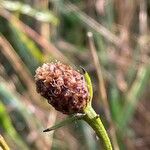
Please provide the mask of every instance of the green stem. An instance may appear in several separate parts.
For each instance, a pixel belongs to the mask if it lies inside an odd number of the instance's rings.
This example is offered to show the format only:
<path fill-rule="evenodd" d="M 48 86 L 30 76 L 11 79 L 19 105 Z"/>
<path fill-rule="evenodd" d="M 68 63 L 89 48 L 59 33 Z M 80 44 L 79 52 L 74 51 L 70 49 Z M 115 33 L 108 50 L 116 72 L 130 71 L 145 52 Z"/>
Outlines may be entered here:
<path fill-rule="evenodd" d="M 91 126 L 96 133 L 97 135 L 100 139 L 101 141 L 102 139 L 102 143 L 103 145 L 105 150 L 112 150 L 112 148 L 110 140 L 106 131 L 102 122 L 100 118 L 96 113 L 91 106 L 88 106 L 84 111 L 84 112 L 86 115 L 84 116 L 84 120 Z"/>

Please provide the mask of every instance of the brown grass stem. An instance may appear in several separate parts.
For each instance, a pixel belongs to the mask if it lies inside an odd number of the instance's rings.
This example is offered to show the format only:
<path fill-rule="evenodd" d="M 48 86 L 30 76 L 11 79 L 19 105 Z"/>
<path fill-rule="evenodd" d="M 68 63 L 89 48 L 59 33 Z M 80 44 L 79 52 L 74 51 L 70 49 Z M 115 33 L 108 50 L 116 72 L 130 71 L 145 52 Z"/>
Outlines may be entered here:
<path fill-rule="evenodd" d="M 2 16 L 14 25 L 24 33 L 26 34 L 37 43 L 42 47 L 45 54 L 49 54 L 53 55 L 53 57 L 59 60 L 66 62 L 70 62 L 57 48 L 44 37 L 39 34 L 30 27 L 29 26 L 25 24 L 16 17 L 7 11 L 5 10 L 6 11 L 2 10 L 4 11 L 0 11 L 0 15 Z"/>
<path fill-rule="evenodd" d="M 8 60 L 11 64 L 14 69 L 20 78 L 26 86 L 28 90 L 28 92 L 34 103 L 35 103 L 41 106 L 45 109 L 46 109 L 50 110 L 49 109 L 46 104 L 45 106 L 41 101 L 35 90 L 35 88 L 32 76 L 30 72 L 24 63 L 20 58 L 16 52 L 4 36 L 1 35 L 0 38 L 0 46 L 2 47 L 1 51 L 3 54 Z"/>
<path fill-rule="evenodd" d="M 97 54 L 95 46 L 92 32 L 88 32 L 87 34 L 89 42 L 89 47 L 93 58 L 94 64 L 96 71 L 99 83 L 99 90 L 102 102 L 103 102 L 105 115 L 107 120 L 110 125 L 110 132 L 113 145 L 115 150 L 119 150 L 119 146 L 118 146 L 116 134 L 115 127 L 111 118 L 111 115 L 109 106 L 107 96 L 105 85 L 102 72 L 100 61 Z"/>
<path fill-rule="evenodd" d="M 75 12 L 75 14 L 78 18 L 82 20 L 82 22 L 86 24 L 86 26 L 90 27 L 93 31 L 95 31 L 100 34 L 106 39 L 112 43 L 119 47 L 121 46 L 120 43 L 120 39 L 114 34 L 102 25 L 92 18 L 83 12 L 81 11 L 80 10 L 77 6 L 68 2 L 68 3 L 63 6 L 66 7 L 62 9 L 65 9 L 66 12 L 63 13 Z M 60 7 L 61 11 L 64 11 L 61 9 Z"/>

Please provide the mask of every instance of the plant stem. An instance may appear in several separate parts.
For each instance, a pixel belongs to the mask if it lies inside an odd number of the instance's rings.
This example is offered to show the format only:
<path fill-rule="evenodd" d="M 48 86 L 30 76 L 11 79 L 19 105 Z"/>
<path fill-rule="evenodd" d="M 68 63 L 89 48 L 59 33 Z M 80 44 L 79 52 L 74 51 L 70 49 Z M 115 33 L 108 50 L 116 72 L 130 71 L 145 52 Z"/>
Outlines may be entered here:
<path fill-rule="evenodd" d="M 105 150 L 112 150 L 112 146 L 110 140 L 106 131 L 102 122 L 100 118 L 96 113 L 91 106 L 88 106 L 84 111 L 84 112 L 86 115 L 84 116 L 84 120 L 91 126 L 96 133 L 97 135 L 100 139 L 101 141 L 102 139 L 102 143 L 103 145 Z"/>

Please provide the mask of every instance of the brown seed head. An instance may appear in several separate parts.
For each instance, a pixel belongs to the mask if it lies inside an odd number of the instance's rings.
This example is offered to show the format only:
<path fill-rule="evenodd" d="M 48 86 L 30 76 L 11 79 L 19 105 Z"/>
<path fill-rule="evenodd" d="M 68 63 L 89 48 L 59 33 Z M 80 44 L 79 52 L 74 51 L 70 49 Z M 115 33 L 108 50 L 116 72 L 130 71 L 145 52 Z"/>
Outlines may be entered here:
<path fill-rule="evenodd" d="M 36 82 L 36 88 L 38 93 L 39 93 L 48 100 L 48 104 L 49 102 L 56 110 L 60 111 L 65 114 L 70 114 L 82 112 L 85 107 L 86 107 L 89 100 L 89 96 L 87 86 L 83 75 L 76 71 L 71 67 L 63 64 L 59 62 L 55 63 L 50 63 L 44 64 L 36 70 L 35 80 Z"/>

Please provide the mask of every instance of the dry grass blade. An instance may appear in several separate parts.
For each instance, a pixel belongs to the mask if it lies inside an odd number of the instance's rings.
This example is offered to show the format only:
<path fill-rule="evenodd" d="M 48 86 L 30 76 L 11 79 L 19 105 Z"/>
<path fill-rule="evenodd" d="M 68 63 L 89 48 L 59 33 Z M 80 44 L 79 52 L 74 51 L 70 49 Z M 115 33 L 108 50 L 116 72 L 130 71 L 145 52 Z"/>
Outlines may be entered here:
<path fill-rule="evenodd" d="M 141 96 L 143 92 L 144 88 L 147 85 L 150 78 L 150 64 L 148 63 L 149 64 L 142 65 L 139 67 L 136 78 L 131 87 L 131 88 L 126 95 L 126 97 L 125 97 L 127 101 L 126 102 L 123 108 L 120 119 L 120 128 L 125 130 L 125 126 L 126 128 L 128 124 L 132 117 L 139 100 L 139 99 Z"/>
<path fill-rule="evenodd" d="M 139 17 L 139 24 L 140 36 L 138 44 L 141 52 L 140 59 L 141 59 L 140 61 L 144 63 L 142 64 L 140 64 L 138 68 L 136 77 L 131 86 L 130 90 L 127 92 L 125 97 L 127 101 L 126 102 L 122 111 L 123 112 L 122 114 L 123 120 L 121 126 L 122 128 L 126 127 L 128 123 L 132 117 L 135 109 L 139 100 L 140 96 L 142 95 L 143 91 L 147 84 L 150 78 L 149 79 L 150 69 L 149 56 L 148 54 L 150 46 L 148 40 L 149 40 L 148 33 L 148 21 L 146 1 L 139 1 L 140 8 Z"/>
<path fill-rule="evenodd" d="M 55 58 L 64 62 L 70 63 L 68 62 L 70 62 L 58 49 L 45 38 L 44 37 L 40 35 L 35 31 L 27 25 L 22 22 L 16 17 L 7 11 L 5 10 L 6 11 L 2 10 L 4 11 L 0 11 L 0 15 L 4 17 L 6 19 L 13 24 L 23 32 L 26 34 L 32 39 L 40 45 L 43 49 L 46 54 L 50 54 Z"/>
<path fill-rule="evenodd" d="M 102 73 L 101 66 L 96 50 L 94 43 L 93 36 L 94 35 L 90 32 L 87 33 L 87 34 L 89 41 L 89 45 L 93 59 L 94 63 L 98 78 L 99 82 L 99 90 L 102 101 L 104 106 L 104 110 L 107 120 L 110 125 L 110 132 L 113 145 L 115 150 L 119 150 L 119 146 L 118 146 L 116 134 L 115 127 L 111 118 L 111 115 L 109 106 L 107 96 L 105 85 Z"/>
<path fill-rule="evenodd" d="M 1 95 L 3 95 L 2 101 L 7 101 L 6 107 L 10 114 L 14 112 L 16 112 L 25 119 L 26 124 L 24 125 L 29 129 L 26 133 L 26 142 L 31 141 L 27 144 L 31 143 L 37 148 L 44 149 L 42 150 L 46 150 L 48 149 L 46 148 L 51 146 L 51 143 L 48 142 L 53 140 L 54 139 L 49 137 L 51 136 L 46 136 L 42 134 L 42 128 L 40 132 L 40 130 L 37 130 L 42 126 L 40 122 L 42 120 L 41 115 L 38 115 L 40 111 L 41 110 L 37 110 L 35 113 L 38 118 L 36 117 L 35 119 L 35 115 L 32 112 L 30 108 L 32 107 L 33 109 L 34 105 L 31 104 L 33 103 L 27 102 L 26 99 L 14 90 L 11 86 L 12 83 L 8 83 L 4 80 L 3 82 L 3 79 L 0 79 L 0 85 Z M 15 141 L 16 142 L 19 144 L 20 139 L 22 139 L 19 135 L 16 131 L 18 131 L 18 129 L 15 125 L 16 128 L 12 127 L 11 122 L 8 121 L 9 127 L 5 128 L 5 129 L 8 133 L 9 131 L 13 132 L 11 133 L 10 134 Z M 25 149 L 24 145 L 21 144 L 23 149 Z M 26 104 L 25 102 L 24 104 L 21 100 L 26 101 Z M 14 120 L 13 122 L 16 126 L 16 122 Z M 6 119 L 8 117 L 4 116 L 2 116 Z M 6 122 L 4 119 L 3 122 Z M 15 105 L 13 104 L 14 102 L 15 104 Z M 48 116 L 50 115 L 48 114 L 47 114 Z M 18 138 L 17 138 L 18 136 L 20 137 Z M 16 115 L 15 117 L 17 118 Z M 24 132 L 23 130 L 22 133 Z M 25 140 L 20 140 L 23 141 Z M 42 148 L 44 147 L 45 149 Z M 54 123 L 53 121 L 52 123 Z M 24 105 L 25 104 L 27 105 Z"/>
<path fill-rule="evenodd" d="M 139 3 L 140 5 L 139 20 L 139 25 L 140 31 L 142 35 L 145 34 L 147 34 L 148 28 L 148 23 L 147 25 L 148 18 L 146 10 L 147 12 L 147 6 L 146 1 L 140 1 L 142 0 L 138 1 L 141 3 Z"/>
<path fill-rule="evenodd" d="M 0 134 L 0 147 L 4 150 L 10 150 L 10 149 L 2 136 Z"/>
<path fill-rule="evenodd" d="M 107 99 L 106 89 L 105 88 L 104 81 L 101 68 L 101 63 L 100 65 L 99 59 L 97 55 L 97 54 L 94 43 L 93 38 L 93 34 L 90 32 L 88 32 L 87 37 L 88 35 L 89 43 L 89 48 L 90 48 L 94 63 L 98 78 L 99 82 L 99 86 L 100 94 L 102 101 L 104 105 L 105 114 L 107 118 L 108 122 L 110 120 L 109 105 Z"/>
<path fill-rule="evenodd" d="M 66 7 L 62 9 L 65 9 L 66 12 L 75 12 L 75 15 L 81 19 L 82 21 L 83 22 L 93 30 L 100 34 L 109 41 L 113 43 L 114 44 L 119 47 L 121 46 L 120 43 L 121 43 L 119 38 L 115 35 L 112 33 L 106 28 L 95 20 L 84 13 L 85 12 L 80 11 L 78 7 L 73 4 L 69 3 L 68 3 L 63 7 Z"/>
<path fill-rule="evenodd" d="M 8 41 L 4 38 L 6 37 L 0 36 L 0 46 L 2 47 L 1 51 L 3 54 L 8 60 L 12 65 L 12 66 L 20 78 L 26 86 L 28 90 L 28 92 L 30 96 L 34 102 L 35 103 L 39 105 L 44 107 L 44 109 L 47 108 L 48 110 L 48 107 L 41 102 L 41 101 L 35 90 L 35 87 L 32 76 L 24 63 L 20 58 Z"/>

